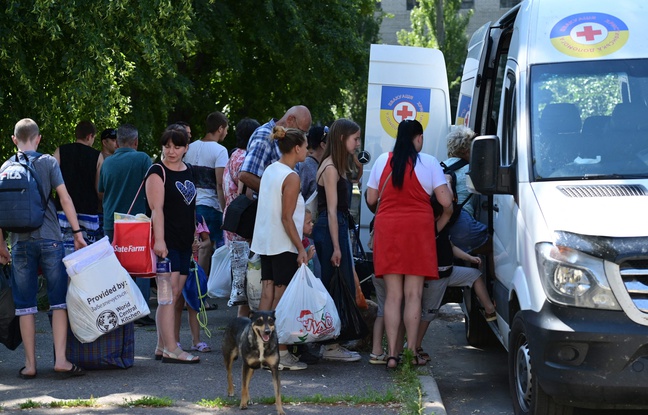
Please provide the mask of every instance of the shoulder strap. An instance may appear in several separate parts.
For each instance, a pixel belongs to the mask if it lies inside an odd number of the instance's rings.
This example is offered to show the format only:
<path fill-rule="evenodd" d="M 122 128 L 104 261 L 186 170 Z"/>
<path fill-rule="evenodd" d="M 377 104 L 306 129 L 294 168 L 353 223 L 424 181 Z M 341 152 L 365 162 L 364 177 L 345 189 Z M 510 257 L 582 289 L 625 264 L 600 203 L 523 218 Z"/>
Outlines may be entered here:
<path fill-rule="evenodd" d="M 41 197 L 41 202 L 46 210 L 49 202 L 50 195 L 46 196 L 44 191 L 39 177 L 28 156 L 24 152 L 20 151 L 15 154 L 16 162 L 17 162 L 27 169 L 34 178 L 36 182 L 39 193 Z M 20 153 L 24 157 L 25 161 L 24 163 L 20 161 L 19 155 Z M 33 161 L 35 161 L 43 155 L 39 153 L 39 155 L 35 157 Z"/>
<path fill-rule="evenodd" d="M 130 214 L 135 202 L 137 199 L 143 187 L 143 186 L 147 179 L 150 171 L 153 166 L 158 166 L 162 169 L 162 174 L 163 184 L 165 184 L 166 178 L 166 174 L 164 168 L 161 164 L 157 163 L 154 163 L 148 168 L 135 196 L 131 204 L 127 213 L 128 214 Z"/>
<path fill-rule="evenodd" d="M 385 180 L 381 189 L 377 200 L 376 209 L 376 213 L 377 215 L 378 211 L 382 195 L 385 188 L 393 172 L 393 171 L 389 173 Z"/>
<path fill-rule="evenodd" d="M 324 168 L 320 174 L 316 181 L 316 184 L 318 184 L 319 180 L 323 174 L 325 169 L 326 170 L 328 167 L 335 166 L 332 163 L 328 165 L 324 167 Z"/>

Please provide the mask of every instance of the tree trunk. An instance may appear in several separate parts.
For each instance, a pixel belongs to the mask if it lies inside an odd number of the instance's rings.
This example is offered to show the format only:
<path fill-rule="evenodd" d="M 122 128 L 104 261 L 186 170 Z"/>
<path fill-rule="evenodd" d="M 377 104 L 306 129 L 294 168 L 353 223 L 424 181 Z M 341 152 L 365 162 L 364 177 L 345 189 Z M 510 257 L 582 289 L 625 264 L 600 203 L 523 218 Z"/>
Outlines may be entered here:
<path fill-rule="evenodd" d="M 443 50 L 445 43 L 444 13 L 444 0 L 435 0 L 436 18 L 436 36 L 438 45 L 440 50 Z"/>

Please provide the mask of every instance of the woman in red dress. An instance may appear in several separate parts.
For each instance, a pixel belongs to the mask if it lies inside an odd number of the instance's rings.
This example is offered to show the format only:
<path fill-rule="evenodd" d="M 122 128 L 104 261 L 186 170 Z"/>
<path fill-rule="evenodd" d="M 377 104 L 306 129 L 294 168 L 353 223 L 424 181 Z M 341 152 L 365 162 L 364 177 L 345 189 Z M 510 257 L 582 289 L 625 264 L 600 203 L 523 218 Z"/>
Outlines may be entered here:
<path fill-rule="evenodd" d="M 404 323 L 408 339 L 416 339 L 421 315 L 421 298 L 424 279 L 438 279 L 435 237 L 435 220 L 430 200 L 433 191 L 445 211 L 437 223 L 441 230 L 452 214 L 452 197 L 440 164 L 433 156 L 420 152 L 423 145 L 423 127 L 417 120 L 407 120 L 400 123 L 393 152 L 382 154 L 375 162 L 370 175 L 367 192 L 367 203 L 371 208 L 380 201 L 375 217 L 374 240 L 374 264 L 376 277 L 384 279 L 386 290 L 384 317 L 389 356 L 387 363 L 389 369 L 397 366 L 398 329 L 402 319 Z M 415 357 L 414 364 L 423 365 L 426 361 L 417 356 L 414 342 L 407 342 Z M 403 299 L 406 304 L 402 310 Z"/>

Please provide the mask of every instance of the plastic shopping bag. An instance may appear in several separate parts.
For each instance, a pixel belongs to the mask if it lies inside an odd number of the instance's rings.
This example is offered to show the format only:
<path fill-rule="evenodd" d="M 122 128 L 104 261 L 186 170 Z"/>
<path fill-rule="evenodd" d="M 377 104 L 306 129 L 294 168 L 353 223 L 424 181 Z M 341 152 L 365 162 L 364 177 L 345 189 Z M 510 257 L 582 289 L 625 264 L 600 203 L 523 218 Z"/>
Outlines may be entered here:
<path fill-rule="evenodd" d="M 229 298 L 231 291 L 231 260 L 229 248 L 225 245 L 216 250 L 212 256 L 210 275 L 208 281 L 208 295 L 213 298 Z"/>
<path fill-rule="evenodd" d="M 246 287 L 247 296 L 249 308 L 253 311 L 258 310 L 261 298 L 262 287 L 261 278 L 261 262 L 260 255 L 254 253 L 254 256 L 248 260 L 247 270 Z"/>
<path fill-rule="evenodd" d="M 297 344 L 335 339 L 339 334 L 341 326 L 340 320 L 333 300 L 320 280 L 315 277 L 305 264 L 302 264 L 290 282 L 276 308 L 276 327 L 280 344 Z"/>
<path fill-rule="evenodd" d="M 189 272 L 182 292 L 186 302 L 193 310 L 200 311 L 204 309 L 204 301 L 207 296 L 207 277 L 204 271 L 200 265 L 192 259 Z"/>
<path fill-rule="evenodd" d="M 331 289 L 330 292 L 339 313 L 339 317 L 341 321 L 341 329 L 338 341 L 349 341 L 363 338 L 368 335 L 369 330 L 356 303 L 356 299 L 351 292 L 347 282 L 345 278 L 342 274 L 338 266 L 334 271 L 330 284 Z"/>
<path fill-rule="evenodd" d="M 130 322 L 134 321 L 150 313 L 148 305 L 136 284 L 127 271 L 123 268 L 112 250 L 107 237 L 98 242 L 67 256 L 63 259 L 70 279 L 66 299 L 70 326 L 76 338 L 83 343 L 92 342 L 102 335 Z"/>

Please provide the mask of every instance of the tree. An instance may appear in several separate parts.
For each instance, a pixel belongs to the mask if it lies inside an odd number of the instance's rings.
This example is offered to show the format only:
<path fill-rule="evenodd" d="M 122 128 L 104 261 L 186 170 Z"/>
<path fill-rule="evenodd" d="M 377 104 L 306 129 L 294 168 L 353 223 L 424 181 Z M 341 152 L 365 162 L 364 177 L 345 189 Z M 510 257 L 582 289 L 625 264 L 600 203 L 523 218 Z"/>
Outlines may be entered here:
<path fill-rule="evenodd" d="M 403 45 L 436 48 L 443 52 L 445 60 L 453 112 L 457 102 L 463 66 L 467 51 L 468 37 L 465 31 L 474 10 L 470 10 L 465 13 L 460 13 L 461 0 L 420 0 L 413 9 L 410 16 L 412 31 L 402 30 L 397 33 L 399 43 Z"/>
<path fill-rule="evenodd" d="M 39 150 L 50 153 L 60 144 L 73 141 L 74 125 L 83 118 L 93 121 L 100 130 L 126 122 L 134 123 L 140 131 L 140 148 L 152 154 L 158 152 L 157 138 L 169 123 L 180 120 L 189 121 L 197 137 L 203 134 L 203 122 L 209 112 L 220 110 L 227 114 L 234 125 L 243 116 L 252 116 L 263 122 L 280 115 L 293 104 L 306 104 L 312 111 L 314 121 L 327 122 L 343 113 L 361 122 L 364 118 L 369 46 L 377 37 L 379 23 L 374 16 L 375 0 L 332 0 L 324 2 L 307 2 L 295 0 L 137 0 L 33 0 L 29 2 L 8 2 L 0 16 L 0 123 L 0 159 L 5 160 L 15 150 L 9 139 L 18 118 L 31 117 L 38 123 L 44 138 Z"/>

